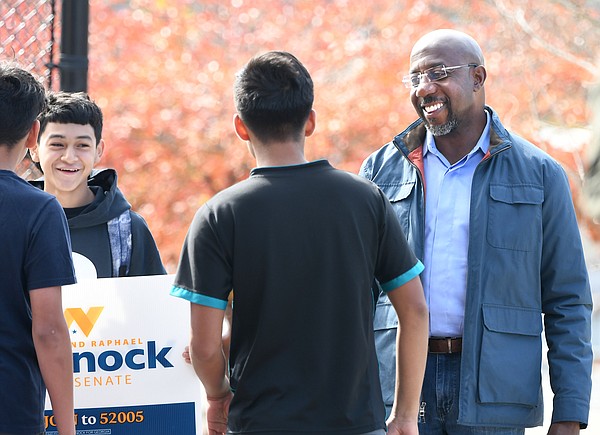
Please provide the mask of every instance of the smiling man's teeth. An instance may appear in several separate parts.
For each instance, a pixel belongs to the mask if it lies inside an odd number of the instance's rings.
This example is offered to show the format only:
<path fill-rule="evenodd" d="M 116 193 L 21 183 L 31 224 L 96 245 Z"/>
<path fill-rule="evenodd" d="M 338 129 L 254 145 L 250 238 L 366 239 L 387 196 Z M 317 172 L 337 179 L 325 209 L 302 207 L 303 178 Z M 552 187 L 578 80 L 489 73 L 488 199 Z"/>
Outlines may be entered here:
<path fill-rule="evenodd" d="M 425 112 L 430 113 L 431 113 L 443 107 L 443 103 L 437 103 L 437 104 L 426 106 L 423 108 Z"/>
<path fill-rule="evenodd" d="M 60 169 L 61 171 L 70 172 L 78 172 L 78 169 Z"/>

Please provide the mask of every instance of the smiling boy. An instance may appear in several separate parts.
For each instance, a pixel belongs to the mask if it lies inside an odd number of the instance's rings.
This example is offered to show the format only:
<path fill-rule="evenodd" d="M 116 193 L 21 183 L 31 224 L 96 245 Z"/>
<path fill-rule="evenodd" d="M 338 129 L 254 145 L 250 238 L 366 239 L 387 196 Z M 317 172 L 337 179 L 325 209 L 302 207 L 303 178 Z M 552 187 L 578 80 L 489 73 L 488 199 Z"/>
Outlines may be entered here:
<path fill-rule="evenodd" d="M 87 180 L 95 165 L 100 159 L 104 150 L 104 143 L 102 139 L 96 144 L 95 134 L 91 125 L 81 125 L 74 123 L 61 123 L 51 122 L 46 125 L 45 131 L 40 136 L 40 146 L 36 151 L 37 159 L 43 167 L 45 182 L 45 190 L 54 195 L 65 208 L 75 208 L 92 203 L 95 196 L 88 185 Z"/>
<path fill-rule="evenodd" d="M 132 211 L 130 205 L 117 186 L 117 175 L 114 169 L 94 170 L 95 166 L 100 160 L 106 147 L 102 138 L 103 117 L 100 108 L 84 93 L 57 92 L 48 94 L 48 108 L 37 117 L 41 123 L 37 146 L 30 151 L 33 161 L 38 163 L 45 177 L 31 183 L 55 196 L 63 207 L 68 220 L 74 255 L 80 254 L 92 262 L 99 278 L 107 277 L 153 275 L 166 273 L 154 240 L 146 223 L 140 215 Z"/>

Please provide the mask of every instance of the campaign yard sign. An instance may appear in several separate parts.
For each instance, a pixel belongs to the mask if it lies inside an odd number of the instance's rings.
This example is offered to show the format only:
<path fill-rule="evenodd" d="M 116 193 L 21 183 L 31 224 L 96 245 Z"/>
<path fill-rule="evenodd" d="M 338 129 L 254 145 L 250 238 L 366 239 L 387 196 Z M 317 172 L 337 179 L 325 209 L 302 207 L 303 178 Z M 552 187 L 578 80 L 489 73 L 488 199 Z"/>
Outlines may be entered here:
<path fill-rule="evenodd" d="M 186 363 L 181 355 L 189 341 L 190 321 L 189 302 L 169 295 L 173 279 L 173 275 L 159 276 L 133 277 L 83 280 L 75 285 L 63 287 L 63 308 L 71 336 L 74 372 L 75 423 L 78 435 L 98 434 L 119 435 L 123 434 L 158 435 L 199 435 L 203 433 L 204 391 L 190 364 Z M 47 435 L 57 435 L 50 403 L 47 397 L 45 417 Z"/>

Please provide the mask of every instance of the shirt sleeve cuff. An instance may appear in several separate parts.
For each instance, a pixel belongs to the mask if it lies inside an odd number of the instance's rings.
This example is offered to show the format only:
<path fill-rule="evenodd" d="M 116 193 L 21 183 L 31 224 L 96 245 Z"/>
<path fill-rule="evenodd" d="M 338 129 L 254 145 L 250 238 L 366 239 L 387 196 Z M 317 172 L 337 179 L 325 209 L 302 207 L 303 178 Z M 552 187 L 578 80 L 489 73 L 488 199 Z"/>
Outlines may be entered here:
<path fill-rule="evenodd" d="M 418 276 L 424 269 L 424 265 L 417 259 L 417 263 L 410 269 L 406 272 L 399 276 L 391 280 L 384 283 L 380 283 L 381 287 L 384 292 L 388 292 L 404 284 Z"/>
<path fill-rule="evenodd" d="M 173 286 L 170 291 L 170 295 L 184 299 L 192 303 L 219 309 L 225 310 L 227 306 L 227 300 L 223 300 L 203 295 L 177 286 Z"/>

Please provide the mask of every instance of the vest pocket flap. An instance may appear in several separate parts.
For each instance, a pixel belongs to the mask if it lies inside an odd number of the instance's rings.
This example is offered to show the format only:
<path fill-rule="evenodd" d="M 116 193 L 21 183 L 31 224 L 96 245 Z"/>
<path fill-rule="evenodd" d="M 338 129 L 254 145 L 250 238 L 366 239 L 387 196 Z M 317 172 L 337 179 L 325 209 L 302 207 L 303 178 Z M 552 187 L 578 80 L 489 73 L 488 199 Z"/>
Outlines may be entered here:
<path fill-rule="evenodd" d="M 539 336 L 542 331 L 542 326 L 541 311 L 534 309 L 484 304 L 482 308 L 483 310 L 483 319 L 485 327 L 489 330 L 495 332 L 515 334 L 531 336 Z"/>
<path fill-rule="evenodd" d="M 390 201 L 393 202 L 400 201 L 407 198 L 411 193 L 416 183 L 415 181 L 411 181 L 403 184 L 394 184 L 392 185 L 388 184 L 384 185 L 380 185 L 381 189 Z"/>
<path fill-rule="evenodd" d="M 388 303 L 386 304 L 377 304 L 374 316 L 374 331 L 396 328 L 398 325 L 398 321 L 397 316 L 392 304 Z"/>
<path fill-rule="evenodd" d="M 544 195 L 542 186 L 528 185 L 510 185 L 490 184 L 490 196 L 497 201 L 510 204 L 539 204 L 543 203 Z"/>

